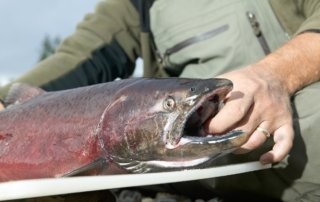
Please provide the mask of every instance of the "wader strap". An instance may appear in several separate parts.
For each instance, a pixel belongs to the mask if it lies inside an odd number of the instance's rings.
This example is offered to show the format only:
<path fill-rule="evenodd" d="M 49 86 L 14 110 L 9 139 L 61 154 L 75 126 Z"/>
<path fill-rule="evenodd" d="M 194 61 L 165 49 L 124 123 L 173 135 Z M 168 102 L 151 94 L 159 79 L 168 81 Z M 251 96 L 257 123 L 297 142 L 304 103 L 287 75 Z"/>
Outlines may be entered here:
<path fill-rule="evenodd" d="M 143 32 L 151 32 L 150 29 L 150 18 L 149 11 L 151 7 L 154 2 L 154 0 L 131 0 L 132 4 L 135 6 L 138 11 L 140 19 L 140 24 L 142 33 Z"/>

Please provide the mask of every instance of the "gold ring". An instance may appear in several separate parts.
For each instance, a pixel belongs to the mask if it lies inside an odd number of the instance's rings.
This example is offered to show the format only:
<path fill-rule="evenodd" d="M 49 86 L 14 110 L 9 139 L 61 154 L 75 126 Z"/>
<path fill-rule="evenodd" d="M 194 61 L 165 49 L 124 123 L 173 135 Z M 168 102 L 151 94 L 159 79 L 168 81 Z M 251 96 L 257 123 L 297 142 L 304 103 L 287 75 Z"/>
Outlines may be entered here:
<path fill-rule="evenodd" d="M 268 130 L 264 129 L 265 128 L 257 127 L 259 128 L 255 129 L 261 132 L 262 132 L 268 139 L 271 135 Z"/>

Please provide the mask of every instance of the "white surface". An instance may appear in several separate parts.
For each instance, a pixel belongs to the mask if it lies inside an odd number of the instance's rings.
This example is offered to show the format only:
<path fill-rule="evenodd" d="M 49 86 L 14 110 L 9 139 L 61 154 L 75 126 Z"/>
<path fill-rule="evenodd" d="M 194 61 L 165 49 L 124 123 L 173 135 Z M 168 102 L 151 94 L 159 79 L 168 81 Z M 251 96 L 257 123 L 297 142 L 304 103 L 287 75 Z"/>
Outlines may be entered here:
<path fill-rule="evenodd" d="M 270 168 L 272 165 L 262 165 L 258 162 L 250 162 L 248 163 L 236 164 L 232 165 L 215 167 L 211 168 L 179 171 L 154 173 L 140 174 L 110 175 L 112 176 L 91 176 L 79 177 L 57 178 L 27 180 L 15 181 L 0 183 L 0 200 L 4 200 L 30 198 L 43 196 L 56 195 L 88 191 L 108 189 L 149 185 L 186 181 L 210 178 L 253 171 Z"/>

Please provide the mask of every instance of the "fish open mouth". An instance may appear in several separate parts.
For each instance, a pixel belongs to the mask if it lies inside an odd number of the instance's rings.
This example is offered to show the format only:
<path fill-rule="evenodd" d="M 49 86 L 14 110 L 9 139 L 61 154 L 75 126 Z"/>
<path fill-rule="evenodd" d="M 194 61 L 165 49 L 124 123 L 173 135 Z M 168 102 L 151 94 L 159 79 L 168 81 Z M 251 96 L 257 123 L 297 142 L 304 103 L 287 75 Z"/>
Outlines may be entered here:
<path fill-rule="evenodd" d="M 243 134 L 242 131 L 233 131 L 223 134 L 210 134 L 206 131 L 205 127 L 206 123 L 216 115 L 223 107 L 225 103 L 226 99 L 226 95 L 231 91 L 232 87 L 230 86 L 223 86 L 207 94 L 202 96 L 198 102 L 190 111 L 187 117 L 182 125 L 181 133 L 181 137 L 177 146 L 180 146 L 186 144 L 214 144 L 235 138 Z"/>

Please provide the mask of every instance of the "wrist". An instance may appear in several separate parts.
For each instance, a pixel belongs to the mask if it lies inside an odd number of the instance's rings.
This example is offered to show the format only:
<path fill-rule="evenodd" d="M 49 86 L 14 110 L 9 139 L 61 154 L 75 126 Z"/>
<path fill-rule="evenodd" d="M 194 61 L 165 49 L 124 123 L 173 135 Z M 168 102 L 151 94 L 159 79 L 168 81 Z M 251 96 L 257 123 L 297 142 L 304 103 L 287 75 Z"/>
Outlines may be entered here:
<path fill-rule="evenodd" d="M 289 68 L 285 68 L 287 67 L 283 66 L 288 64 L 282 60 L 284 59 L 273 53 L 273 55 L 267 56 L 267 57 L 260 61 L 253 67 L 260 75 L 261 76 L 265 77 L 269 84 L 270 85 L 277 85 L 277 86 L 282 88 L 284 92 L 290 96 L 294 94 L 298 89 L 299 88 L 297 82 L 296 78 L 290 78 L 294 75 L 291 75 Z"/>
<path fill-rule="evenodd" d="M 281 85 L 289 95 L 292 95 L 299 90 L 304 87 L 320 79 L 320 60 L 318 56 L 320 52 L 320 34 L 310 33 L 305 33 L 296 37 L 282 47 L 277 50 L 258 62 L 257 68 L 263 68 L 266 74 L 268 74 L 280 82 Z"/>

